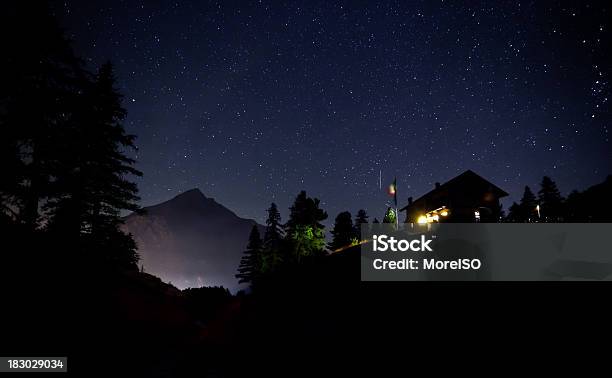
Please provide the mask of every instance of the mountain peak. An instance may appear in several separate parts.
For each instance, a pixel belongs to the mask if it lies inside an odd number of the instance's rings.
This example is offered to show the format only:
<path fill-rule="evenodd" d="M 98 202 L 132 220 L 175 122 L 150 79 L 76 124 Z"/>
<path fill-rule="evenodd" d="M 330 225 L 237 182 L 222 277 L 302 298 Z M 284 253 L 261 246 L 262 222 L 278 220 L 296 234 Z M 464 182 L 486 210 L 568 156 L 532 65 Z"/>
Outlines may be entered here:
<path fill-rule="evenodd" d="M 235 275 L 252 227 L 256 223 L 252 220 L 240 218 L 236 214 L 213 199 L 205 196 L 198 188 L 182 192 L 169 200 L 146 208 L 143 214 L 133 214 L 125 218 L 124 230 L 132 234 L 136 240 L 144 268 L 150 273 L 156 275 L 180 288 L 221 285 L 232 290 L 237 290 L 243 287 L 236 280 Z M 262 233 L 264 228 L 259 226 Z"/>
<path fill-rule="evenodd" d="M 239 218 L 236 214 L 210 197 L 206 197 L 199 188 L 195 188 L 183 192 L 164 202 L 144 208 L 148 213 L 160 215 L 163 214 L 168 217 L 172 217 L 183 218 L 191 216 L 203 216 L 220 219 Z"/>
<path fill-rule="evenodd" d="M 203 198 L 207 198 L 202 192 L 199 188 L 195 188 L 188 190 L 181 193 L 175 196 L 174 198 L 184 197 Z"/>

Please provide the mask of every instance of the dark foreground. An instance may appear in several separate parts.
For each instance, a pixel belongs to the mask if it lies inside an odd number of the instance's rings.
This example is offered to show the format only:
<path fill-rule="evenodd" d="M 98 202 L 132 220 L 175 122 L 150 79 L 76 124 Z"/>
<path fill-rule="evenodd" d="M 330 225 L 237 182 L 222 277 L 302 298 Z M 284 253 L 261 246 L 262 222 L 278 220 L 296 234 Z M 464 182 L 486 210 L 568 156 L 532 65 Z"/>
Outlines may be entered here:
<path fill-rule="evenodd" d="M 604 312 L 602 306 L 580 294 L 596 290 L 593 286 L 580 288 L 549 284 L 465 283 L 360 284 L 359 279 L 359 256 L 356 250 L 325 257 L 322 262 L 291 271 L 257 294 L 232 296 L 212 295 L 207 302 L 194 306 L 193 299 L 153 276 L 135 271 L 109 273 L 95 268 L 76 270 L 38 253 L 35 260 L 11 261 L 15 264 L 27 264 L 28 270 L 5 271 L 4 325 L 2 351 L 5 355 L 38 356 L 68 356 L 70 376 L 202 377 L 246 376 L 345 375 L 350 371 L 372 368 L 377 377 L 390 368 L 412 369 L 413 365 L 438 360 L 429 368 L 450 368 L 448 354 L 454 358 L 466 352 L 472 361 L 484 360 L 489 352 L 500 357 L 498 347 L 520 342 L 522 360 L 538 350 L 542 344 L 566 345 L 570 337 L 583 338 L 594 332 L 603 336 L 610 333 L 610 326 L 594 325 Z M 573 318 L 575 325 L 580 321 L 580 332 L 562 320 L 573 311 L 591 314 L 589 323 Z"/>

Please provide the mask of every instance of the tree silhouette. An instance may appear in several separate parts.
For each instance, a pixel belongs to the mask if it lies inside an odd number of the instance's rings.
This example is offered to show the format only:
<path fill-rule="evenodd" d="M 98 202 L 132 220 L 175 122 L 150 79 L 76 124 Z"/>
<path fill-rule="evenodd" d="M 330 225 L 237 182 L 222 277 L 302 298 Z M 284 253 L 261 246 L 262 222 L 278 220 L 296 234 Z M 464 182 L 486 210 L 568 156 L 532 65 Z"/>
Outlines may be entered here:
<path fill-rule="evenodd" d="M 72 51 L 70 44 L 47 9 L 19 4 L 13 4 L 6 9 L 8 22 L 1 25 L 22 29 L 21 24 L 26 21 L 38 27 L 24 29 L 21 42 L 16 44 L 10 37 L 5 45 L 6 59 L 1 59 L 0 119 L 3 135 L 1 144 L 2 168 L 9 173 L 7 180 L 0 184 L 0 197 L 3 220 L 27 234 L 22 237 L 25 241 L 46 239 L 56 241 L 67 254 L 74 253 L 72 263 L 80 259 L 82 265 L 102 266 L 101 262 L 116 267 L 136 269 L 138 257 L 134 240 L 119 229 L 121 210 L 136 210 L 137 186 L 128 180 L 130 175 L 141 175 L 133 166 L 134 161 L 125 154 L 124 149 L 134 147 L 134 137 L 125 133 L 122 122 L 126 112 L 121 106 L 121 96 L 115 88 L 111 64 L 104 64 L 96 75 L 91 75 Z M 96 260 L 81 261 L 90 257 Z"/>
<path fill-rule="evenodd" d="M 3 209 L 7 208 L 5 201 L 10 201 L 11 217 L 31 231 L 38 228 L 41 223 L 40 205 L 50 196 L 50 185 L 56 176 L 58 167 L 69 162 L 62 161 L 59 146 L 63 145 L 65 135 L 75 109 L 75 101 L 81 88 L 84 71 L 80 62 L 75 56 L 67 40 L 47 8 L 14 1 L 3 10 L 1 35 L 11 37 L 3 39 L 3 57 L 0 64 L 0 88 L 0 126 L 3 132 L 2 143 L 2 159 L 3 178 L 2 191 Z M 20 38 L 14 38 L 14 30 L 20 30 Z M 36 28 L 23 28 L 23 24 L 36 25 Z"/>
<path fill-rule="evenodd" d="M 350 212 L 346 211 L 338 214 L 335 220 L 334 226 L 331 232 L 333 236 L 332 240 L 328 247 L 333 251 L 343 247 L 346 247 L 351 245 L 356 241 L 357 237 L 353 224 L 352 219 Z"/>
<path fill-rule="evenodd" d="M 320 255 L 324 252 L 325 242 L 324 227 L 320 222 L 327 219 L 327 213 L 319 208 L 320 201 L 316 198 L 311 198 L 307 196 L 305 191 L 301 191 L 296 198 L 293 205 L 291 206 L 289 219 L 285 226 L 286 238 L 290 245 L 295 262 L 299 262 L 304 257 L 310 257 Z"/>
<path fill-rule="evenodd" d="M 267 211 L 268 215 L 266 222 L 266 228 L 263 241 L 262 262 L 262 272 L 268 272 L 273 271 L 282 263 L 283 259 L 282 252 L 284 232 L 280 214 L 275 203 L 272 203 Z"/>
<path fill-rule="evenodd" d="M 538 193 L 541 216 L 547 221 L 557 221 L 562 220 L 563 208 L 563 199 L 559 191 L 555 182 L 549 176 L 544 176 L 541 183 L 541 188 Z"/>
<path fill-rule="evenodd" d="M 72 164 L 62 166 L 59 176 L 52 184 L 54 196 L 44 208 L 50 213 L 49 228 L 68 237 L 81 237 L 81 243 L 91 253 L 96 252 L 104 260 L 108 261 L 106 251 L 111 251 L 123 258 L 111 258 L 112 265 L 127 263 L 130 268 L 138 260 L 135 244 L 124 237 L 119 228 L 122 223 L 120 213 L 123 209 L 135 211 L 140 208 L 134 202 L 138 200 L 136 184 L 125 179 L 127 175 L 142 175 L 139 171 L 133 168 L 134 160 L 125 155 L 124 150 L 130 148 L 134 149 L 134 136 L 126 134 L 122 122 L 126 113 L 121 104 L 121 96 L 116 89 L 112 66 L 109 62 L 102 66 L 92 82 L 86 87 L 80 109 L 75 111 L 74 126 L 71 130 L 72 134 L 66 138 L 64 153 L 69 153 L 72 158 Z"/>
<path fill-rule="evenodd" d="M 521 206 L 515 202 L 513 202 L 513 204 L 509 207 L 508 214 L 505 219 L 508 222 L 523 222 L 523 212 Z"/>
<path fill-rule="evenodd" d="M 355 231 L 355 235 L 361 240 L 362 236 L 361 231 L 362 225 L 367 225 L 369 217 L 364 209 L 360 209 L 357 213 L 354 224 Z"/>
<path fill-rule="evenodd" d="M 530 186 L 525 186 L 523 197 L 521 198 L 520 205 L 521 209 L 520 218 L 521 222 L 531 222 L 535 215 L 537 217 L 536 210 L 537 202 L 535 196 L 529 187 Z"/>
<path fill-rule="evenodd" d="M 249 241 L 245 250 L 238 269 L 238 273 L 234 276 L 239 279 L 239 283 L 248 283 L 252 285 L 256 285 L 259 278 L 260 278 L 261 266 L 261 250 L 263 245 L 257 225 L 254 225 L 251 230 L 249 237 Z"/>

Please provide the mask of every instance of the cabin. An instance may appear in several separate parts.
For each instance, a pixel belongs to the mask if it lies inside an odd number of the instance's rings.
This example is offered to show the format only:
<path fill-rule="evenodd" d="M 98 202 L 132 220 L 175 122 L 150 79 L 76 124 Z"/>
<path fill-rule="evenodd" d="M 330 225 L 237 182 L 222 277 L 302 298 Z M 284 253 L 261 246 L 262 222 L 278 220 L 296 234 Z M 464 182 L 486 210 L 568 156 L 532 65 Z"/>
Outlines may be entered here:
<path fill-rule="evenodd" d="M 414 201 L 411 196 L 408 200 L 408 204 L 399 211 L 406 211 L 405 223 L 417 223 L 422 224 L 442 222 L 460 222 L 464 223 L 479 222 L 496 222 L 500 220 L 501 210 L 500 199 L 508 195 L 505 191 L 470 170 L 468 170 L 443 184 L 436 183 L 434 189 Z"/>

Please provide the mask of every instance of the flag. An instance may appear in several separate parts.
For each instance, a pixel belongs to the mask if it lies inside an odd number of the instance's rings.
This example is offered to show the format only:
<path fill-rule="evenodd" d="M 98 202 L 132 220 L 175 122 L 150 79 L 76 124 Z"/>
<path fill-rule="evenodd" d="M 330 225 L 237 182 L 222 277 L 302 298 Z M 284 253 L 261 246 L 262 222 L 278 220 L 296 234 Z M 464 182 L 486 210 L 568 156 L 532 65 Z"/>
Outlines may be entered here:
<path fill-rule="evenodd" d="M 392 184 L 388 186 L 388 194 L 394 198 L 394 203 L 396 208 L 397 206 L 397 187 L 396 178 L 394 178 L 394 180 Z"/>

